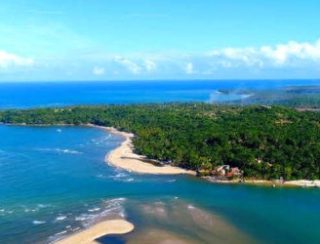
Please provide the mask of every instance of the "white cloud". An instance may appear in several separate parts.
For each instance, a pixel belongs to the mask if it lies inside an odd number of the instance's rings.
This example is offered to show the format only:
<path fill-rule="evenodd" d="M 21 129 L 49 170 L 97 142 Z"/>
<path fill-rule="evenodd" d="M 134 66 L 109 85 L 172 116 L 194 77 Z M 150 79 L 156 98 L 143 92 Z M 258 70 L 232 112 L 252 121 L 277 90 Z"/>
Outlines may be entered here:
<path fill-rule="evenodd" d="M 223 66 L 223 67 L 228 68 L 243 66 L 254 66 L 259 68 L 271 66 L 300 66 L 307 65 L 310 63 L 320 63 L 320 38 L 317 42 L 313 43 L 306 42 L 300 43 L 295 41 L 291 41 L 285 44 L 281 44 L 273 46 L 252 47 L 240 48 L 228 48 L 217 50 L 210 52 L 208 56 L 213 60 L 215 60 Z"/>
<path fill-rule="evenodd" d="M 38 57 L 36 64 L 33 59 L 2 51 L 0 51 L 0 71 L 2 74 L 7 73 L 12 76 L 26 73 L 21 72 L 21 68 L 32 66 L 32 69 L 28 69 L 30 76 L 37 77 L 37 73 L 45 75 L 49 74 L 60 75 L 59 78 L 66 74 L 75 79 L 88 76 L 88 79 L 95 78 L 105 78 L 106 71 L 108 71 L 108 78 L 112 79 L 149 78 L 188 78 L 192 77 L 203 78 L 283 78 L 318 78 L 320 75 L 320 39 L 315 42 L 304 42 L 290 41 L 284 44 L 237 48 L 233 47 L 212 50 L 211 52 L 181 53 L 174 52 L 168 53 L 136 53 L 125 55 L 120 55 L 100 52 L 84 53 L 76 58 L 70 54 L 63 57 L 42 59 Z M 88 75 L 88 66 L 91 73 Z"/>
<path fill-rule="evenodd" d="M 156 70 L 157 66 L 157 64 L 153 61 L 149 59 L 145 59 L 147 60 L 144 60 L 144 66 L 147 71 L 151 72 L 155 70 Z"/>
<path fill-rule="evenodd" d="M 141 66 L 137 64 L 133 61 L 127 58 L 125 58 L 120 56 L 116 56 L 114 59 L 115 62 L 123 66 L 133 74 L 140 74 L 142 70 Z"/>
<path fill-rule="evenodd" d="M 276 63 L 277 64 L 284 64 L 288 62 L 293 59 L 307 60 L 314 61 L 320 61 L 320 40 L 318 40 L 315 44 L 304 42 L 306 43 L 301 43 L 293 41 L 288 42 L 290 43 L 278 45 L 277 46 L 273 48 L 269 46 L 265 46 L 260 48 L 260 52 L 266 57 L 273 59 Z"/>
<path fill-rule="evenodd" d="M 30 66 L 34 64 L 34 63 L 33 59 L 29 58 L 22 57 L 15 54 L 10 53 L 3 51 L 0 50 L 0 69 L 9 69 L 10 67 L 25 66 Z"/>
<path fill-rule="evenodd" d="M 211 76 L 217 73 L 229 73 L 233 71 L 249 74 L 259 74 L 260 72 L 280 71 L 292 70 L 297 69 L 310 71 L 310 69 L 319 74 L 320 64 L 320 39 L 314 43 L 308 42 L 299 42 L 293 41 L 283 44 L 265 46 L 236 48 L 232 47 L 220 49 L 216 49 L 210 52 L 204 53 L 181 54 L 177 53 L 171 54 L 157 54 L 134 56 L 127 57 L 123 56 L 116 56 L 113 60 L 127 69 L 130 73 L 135 74 L 144 75 L 152 73 L 155 75 L 171 74 L 178 75 L 196 75 Z"/>
<path fill-rule="evenodd" d="M 194 73 L 194 68 L 193 63 L 189 62 L 185 65 L 185 73 L 189 75 Z"/>
<path fill-rule="evenodd" d="M 318 77 L 320 74 L 320 39 L 314 43 L 308 42 L 302 42 L 290 41 L 284 44 L 237 48 L 233 47 L 218 49 L 213 50 L 209 52 L 185 53 L 179 53 L 175 52 L 169 53 L 137 53 L 125 55 L 121 55 L 104 53 L 94 54 L 82 60 L 90 65 L 95 62 L 99 62 L 102 67 L 95 67 L 93 71 L 93 75 L 103 75 L 104 69 L 112 71 L 108 75 L 115 77 L 133 77 L 132 75 L 144 78 L 177 77 L 181 78 L 190 76 L 211 78 L 220 77 L 260 77 L 269 77 L 273 75 L 276 79 L 276 74 L 282 74 L 282 77 L 288 77 L 295 72 L 301 77 L 310 77 L 310 71 L 313 77 Z"/>
<path fill-rule="evenodd" d="M 100 76 L 105 74 L 105 68 L 101 67 L 95 66 L 92 71 L 93 74 L 97 76 Z"/>

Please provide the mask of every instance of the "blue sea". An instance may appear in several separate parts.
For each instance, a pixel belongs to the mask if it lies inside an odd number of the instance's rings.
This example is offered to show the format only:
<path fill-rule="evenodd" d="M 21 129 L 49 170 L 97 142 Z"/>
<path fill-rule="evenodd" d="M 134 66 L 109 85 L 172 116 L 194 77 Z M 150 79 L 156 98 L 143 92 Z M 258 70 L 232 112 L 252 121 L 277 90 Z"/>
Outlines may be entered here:
<path fill-rule="evenodd" d="M 320 189 L 278 188 L 252 186 L 215 184 L 190 176 L 160 176 L 135 174 L 114 168 L 104 162 L 105 155 L 120 144 L 123 139 L 99 129 L 84 127 L 36 127 L 10 126 L 0 125 L 0 244 L 43 243 L 50 243 L 65 236 L 85 228 L 103 219 L 126 218 L 135 225 L 135 230 L 131 233 L 121 236 L 112 236 L 99 239 L 101 243 L 117 244 L 122 243 L 159 243 L 164 240 L 175 243 L 320 243 L 319 221 L 320 217 Z M 318 85 L 319 81 L 288 80 L 284 81 L 185 81 L 128 82 L 26 83 L 0 83 L 0 108 L 20 108 L 62 106 L 81 104 L 119 104 L 188 101 L 212 102 L 212 98 L 219 89 L 276 89 L 287 86 Z"/>
<path fill-rule="evenodd" d="M 215 102 L 241 99 L 243 94 L 232 93 L 226 96 L 218 91 L 224 89 L 235 90 L 233 91 L 248 89 L 251 91 L 272 90 L 280 89 L 284 87 L 299 86 L 312 86 L 320 84 L 320 80 L 227 80 L 223 81 L 215 80 L 197 80 L 193 81 L 134 81 L 84 82 L 38 82 L 28 83 L 24 82 L 16 83 L 8 82 L 4 83 L 0 83 L 0 108 L 12 108 L 51 107 L 75 105 L 123 104 L 141 103 L 186 102 Z"/>

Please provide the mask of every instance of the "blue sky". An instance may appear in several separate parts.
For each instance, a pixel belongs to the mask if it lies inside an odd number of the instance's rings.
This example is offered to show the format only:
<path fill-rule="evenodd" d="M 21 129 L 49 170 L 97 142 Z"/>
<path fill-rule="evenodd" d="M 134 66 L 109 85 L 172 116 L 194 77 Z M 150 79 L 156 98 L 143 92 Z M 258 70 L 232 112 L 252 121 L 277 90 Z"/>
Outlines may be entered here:
<path fill-rule="evenodd" d="M 320 78 L 320 1 L 316 0 L 301 1 L 297 0 L 254 0 L 174 0 L 48 0 L 44 1 L 34 0 L 1 0 L 0 5 L 0 80 L 94 80 L 143 79 L 225 79 Z"/>

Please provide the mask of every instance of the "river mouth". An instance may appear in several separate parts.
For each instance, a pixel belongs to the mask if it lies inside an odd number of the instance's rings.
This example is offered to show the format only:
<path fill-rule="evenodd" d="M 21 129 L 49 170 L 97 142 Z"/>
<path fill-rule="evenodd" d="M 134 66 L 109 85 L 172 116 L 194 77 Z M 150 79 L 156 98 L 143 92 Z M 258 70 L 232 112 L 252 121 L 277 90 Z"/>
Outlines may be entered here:
<path fill-rule="evenodd" d="M 162 244 L 189 244 L 212 243 L 240 243 L 256 243 L 253 239 L 244 233 L 217 214 L 207 211 L 192 204 L 177 198 L 147 202 L 142 202 L 132 201 L 127 205 L 128 219 L 135 224 L 135 231 L 124 235 L 114 235 L 108 236 L 98 239 L 99 243 L 109 243 L 118 244 L 123 243 L 134 244 L 138 244 L 142 243 L 149 244 L 157 243 Z"/>
<path fill-rule="evenodd" d="M 320 235 L 317 226 L 320 214 L 319 202 L 320 196 L 320 189 L 287 188 L 289 189 L 241 185 L 229 185 L 213 184 L 198 178 L 185 175 L 177 175 L 164 176 L 135 174 L 109 166 L 104 161 L 105 154 L 121 144 L 123 139 L 93 128 L 73 127 L 20 127 L 2 125 L 0 129 L 1 139 L 0 146 L 0 244 L 30 243 L 35 244 L 48 243 L 88 228 L 98 222 L 116 218 L 126 219 L 136 227 L 130 234 L 102 237 L 99 242 L 111 244 L 132 243 L 209 243 L 213 240 L 217 243 L 252 243 L 256 240 L 260 243 L 302 243 L 306 238 L 311 243 L 319 243 Z"/>

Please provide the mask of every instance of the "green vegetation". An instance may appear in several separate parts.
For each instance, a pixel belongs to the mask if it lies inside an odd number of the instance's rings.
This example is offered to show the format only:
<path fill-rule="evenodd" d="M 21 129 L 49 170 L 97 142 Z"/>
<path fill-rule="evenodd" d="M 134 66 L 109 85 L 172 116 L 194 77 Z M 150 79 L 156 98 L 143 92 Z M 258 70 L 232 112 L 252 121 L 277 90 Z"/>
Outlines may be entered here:
<path fill-rule="evenodd" d="M 27 110 L 10 110 L 0 112 L 0 122 L 6 123 L 45 124 L 73 124 L 77 125 L 89 123 L 106 126 L 112 126 L 124 131 L 133 132 L 136 136 L 133 142 L 137 153 L 143 154 L 150 158 L 159 160 L 185 168 L 201 170 L 210 170 L 219 165 L 227 164 L 233 167 L 238 167 L 243 170 L 246 177 L 269 179 L 274 179 L 282 176 L 286 179 L 320 179 L 320 113 L 312 112 L 300 112 L 292 108 L 276 106 L 271 107 L 263 106 L 249 106 L 245 107 L 233 106 L 217 106 L 208 104 L 196 103 L 191 104 L 137 105 L 55 108 L 50 108 Z"/>

